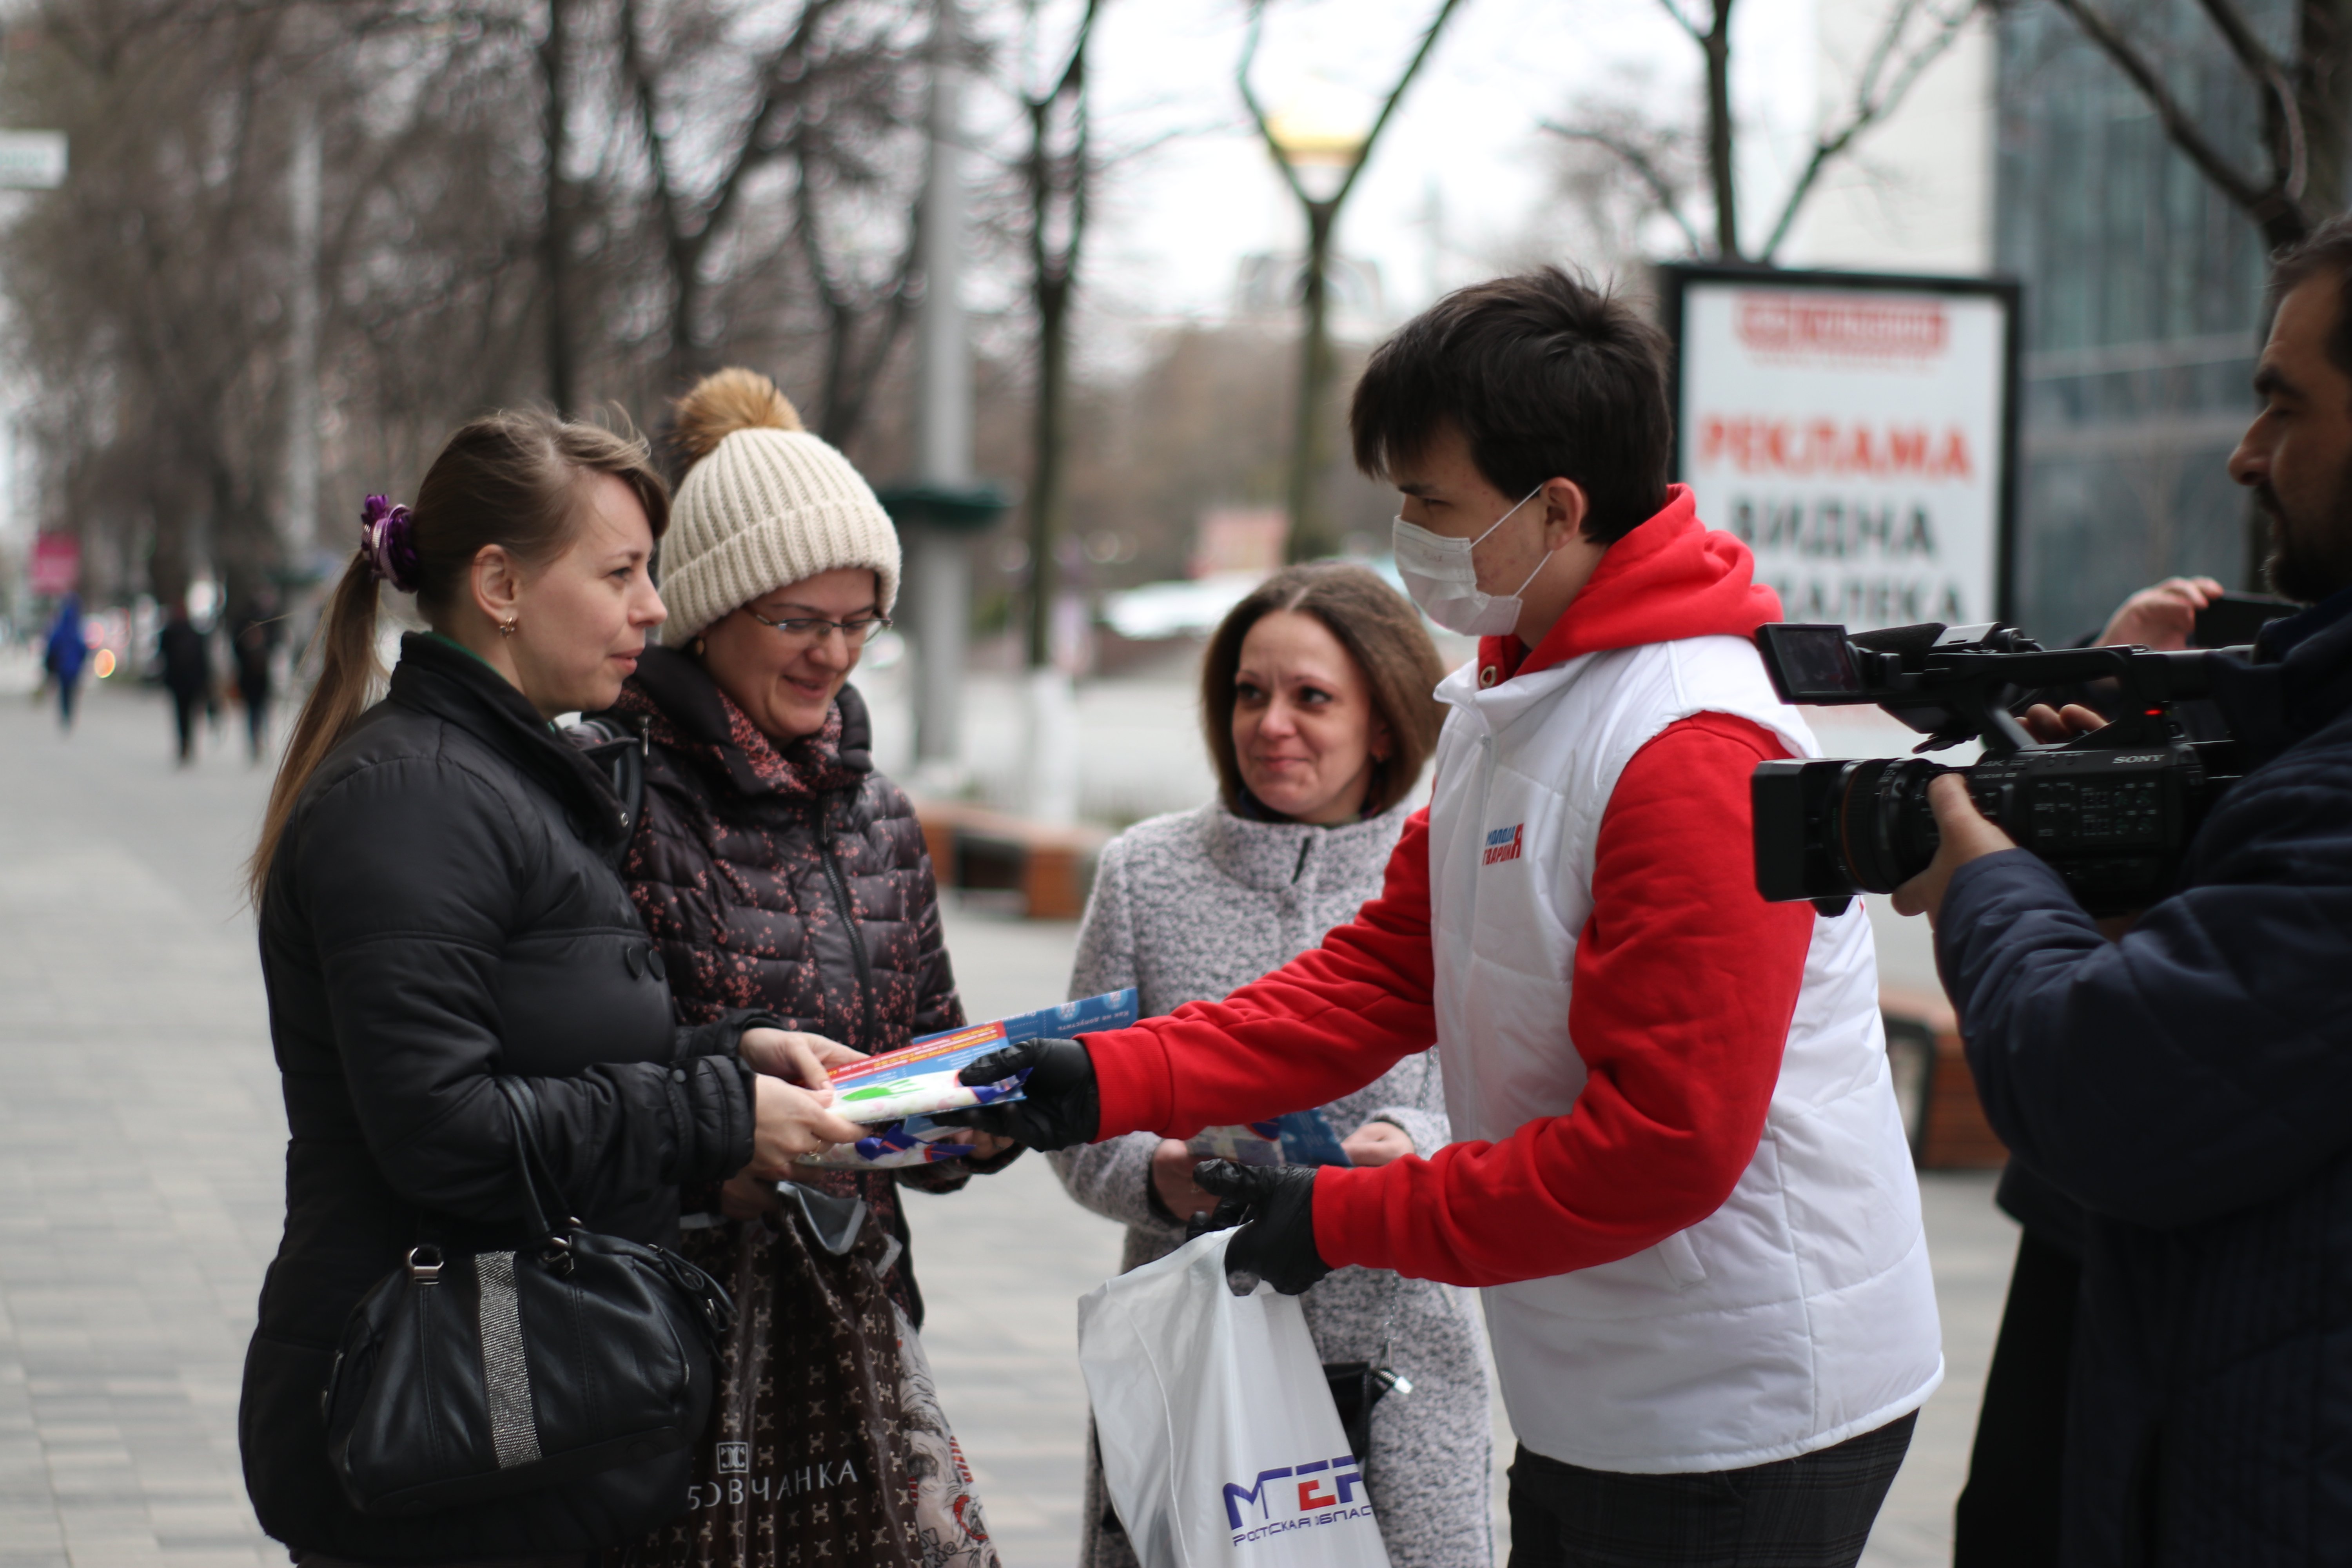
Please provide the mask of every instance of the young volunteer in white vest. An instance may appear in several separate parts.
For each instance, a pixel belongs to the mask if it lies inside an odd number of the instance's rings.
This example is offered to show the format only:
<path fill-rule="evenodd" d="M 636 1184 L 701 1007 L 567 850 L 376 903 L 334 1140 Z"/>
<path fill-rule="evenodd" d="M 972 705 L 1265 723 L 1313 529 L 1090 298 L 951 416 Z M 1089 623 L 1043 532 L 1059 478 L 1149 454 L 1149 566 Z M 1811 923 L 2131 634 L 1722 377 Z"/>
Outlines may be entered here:
<path fill-rule="evenodd" d="M 1079 1042 L 1032 1042 L 967 1069 L 973 1082 L 1031 1067 L 1028 1100 L 972 1115 L 1048 1149 L 1149 1129 L 1171 1137 L 1329 1100 L 1436 1039 L 1454 1143 L 1376 1169 L 1201 1167 L 1225 1219 L 1244 1218 L 1228 1264 L 1294 1292 L 1349 1264 L 1483 1288 L 1502 1387 L 1521 1447 L 1511 1472 L 1512 1563 L 1853 1564 L 1907 1445 L 1916 1411 L 1942 1377 L 1938 1329 L 1914 1177 L 1887 1072 L 1866 917 L 1761 901 L 1754 888 L 1748 777 L 1760 760 L 1818 753 L 1801 717 L 1775 698 L 1750 638 L 1780 610 L 1737 540 L 1704 527 L 1686 489 L 1666 483 L 1672 438 L 1661 337 L 1624 304 L 1553 269 L 1459 290 L 1412 322 L 1372 356 L 1350 413 L 1357 462 L 1403 492 L 1396 561 L 1413 598 L 1439 623 L 1482 637 L 1476 660 L 1448 677 L 1432 805 L 1407 827 L 1378 897 L 1318 948 L 1226 998 Z"/>

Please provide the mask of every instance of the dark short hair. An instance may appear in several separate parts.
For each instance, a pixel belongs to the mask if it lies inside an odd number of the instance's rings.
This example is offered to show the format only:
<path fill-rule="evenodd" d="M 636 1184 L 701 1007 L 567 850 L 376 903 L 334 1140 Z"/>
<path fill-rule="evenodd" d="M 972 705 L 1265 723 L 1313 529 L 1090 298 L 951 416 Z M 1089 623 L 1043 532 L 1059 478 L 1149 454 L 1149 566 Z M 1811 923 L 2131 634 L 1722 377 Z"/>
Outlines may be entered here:
<path fill-rule="evenodd" d="M 1325 562 L 1296 565 L 1276 573 L 1229 612 L 1210 639 L 1202 662 L 1202 711 L 1205 737 L 1227 808 L 1241 814 L 1247 796 L 1233 738 L 1235 679 L 1243 644 L 1251 628 L 1266 615 L 1288 610 L 1312 616 L 1337 637 L 1365 679 L 1374 713 L 1387 724 L 1392 753 L 1376 767 L 1362 813 L 1373 816 L 1395 805 L 1416 783 L 1443 728 L 1444 708 L 1431 694 L 1446 669 L 1416 610 L 1370 570 L 1345 563 Z"/>
<path fill-rule="evenodd" d="M 2269 292 L 2269 308 L 2273 316 L 2286 294 L 2315 277 L 2332 273 L 2338 280 L 2339 315 L 2325 348 L 2328 360 L 2341 372 L 2352 378 L 2352 215 L 2341 215 L 2325 221 L 2302 240 L 2283 248 L 2274 257 Z"/>
<path fill-rule="evenodd" d="M 1477 468 L 1491 485 L 1516 500 L 1555 476 L 1577 482 L 1590 500 L 1585 536 L 1612 543 L 1663 508 L 1672 457 L 1673 424 L 1666 389 L 1667 348 L 1662 333 L 1624 300 L 1555 267 L 1457 289 L 1415 318 L 1374 352 L 1356 388 L 1349 417 L 1355 461 L 1366 475 L 1383 479 L 1419 456 L 1446 424 L 1462 431 Z"/>

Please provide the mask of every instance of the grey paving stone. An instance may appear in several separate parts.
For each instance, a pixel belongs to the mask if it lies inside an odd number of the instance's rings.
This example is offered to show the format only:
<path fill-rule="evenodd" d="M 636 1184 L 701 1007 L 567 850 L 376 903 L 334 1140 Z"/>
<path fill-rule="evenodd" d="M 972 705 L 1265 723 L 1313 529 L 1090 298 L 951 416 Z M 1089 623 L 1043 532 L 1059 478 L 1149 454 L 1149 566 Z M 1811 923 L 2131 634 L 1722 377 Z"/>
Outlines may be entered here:
<path fill-rule="evenodd" d="M 158 742 L 162 713 L 142 695 L 99 690 L 70 742 L 15 700 L 0 707 L 0 1565 L 284 1562 L 255 1527 L 236 1468 L 233 1424 L 236 1377 L 261 1267 L 275 1238 L 283 1141 L 249 924 L 236 906 L 236 862 L 248 843 L 266 777 L 215 763 L 175 774 Z M 171 1544 L 157 1531 L 175 1518 Z"/>

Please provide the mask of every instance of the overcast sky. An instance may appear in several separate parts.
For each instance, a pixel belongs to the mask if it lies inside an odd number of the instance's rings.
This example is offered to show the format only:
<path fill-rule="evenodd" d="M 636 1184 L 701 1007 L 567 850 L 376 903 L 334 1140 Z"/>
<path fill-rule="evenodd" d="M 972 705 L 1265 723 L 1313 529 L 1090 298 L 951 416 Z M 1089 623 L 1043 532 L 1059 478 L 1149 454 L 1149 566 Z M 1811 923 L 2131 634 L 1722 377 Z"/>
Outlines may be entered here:
<path fill-rule="evenodd" d="M 1391 319 L 1402 319 L 1443 289 L 1489 273 L 1546 199 L 1547 164 L 1538 121 L 1572 116 L 1580 95 L 1618 93 L 1646 77 L 1665 111 L 1695 116 L 1700 68 L 1697 48 L 1653 0 L 1464 0 L 1349 198 L 1338 239 L 1344 254 L 1378 264 Z M 1226 312 L 1244 256 L 1301 247 L 1304 229 L 1294 201 L 1244 117 L 1233 80 L 1245 35 L 1240 0 L 1110 0 L 1104 12 L 1093 65 L 1097 134 L 1112 147 L 1162 141 L 1107 180 L 1086 279 L 1092 310 L 1140 322 Z M 1254 79 L 1270 111 L 1313 94 L 1355 100 L 1367 118 L 1406 60 L 1434 8 L 1433 0 L 1275 0 Z M 1744 0 L 1735 28 L 1735 89 L 1748 134 L 1749 208 L 1793 166 L 1797 139 L 1810 130 L 1815 86 L 1812 0 Z M 978 102 L 977 116 L 1003 116 L 1005 105 Z"/>

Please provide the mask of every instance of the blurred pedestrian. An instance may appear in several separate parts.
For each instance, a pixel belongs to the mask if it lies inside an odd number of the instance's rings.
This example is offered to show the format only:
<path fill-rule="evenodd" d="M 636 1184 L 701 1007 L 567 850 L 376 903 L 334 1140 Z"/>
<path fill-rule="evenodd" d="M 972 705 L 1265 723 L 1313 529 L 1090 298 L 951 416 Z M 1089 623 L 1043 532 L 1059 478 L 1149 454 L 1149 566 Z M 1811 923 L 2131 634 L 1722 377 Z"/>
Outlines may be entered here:
<path fill-rule="evenodd" d="M 1140 822 L 1105 847 L 1080 933 L 1069 993 L 1074 998 L 1134 984 L 1143 1016 L 1163 1016 L 1187 1002 L 1223 997 L 1313 947 L 1379 892 L 1444 716 L 1432 693 L 1444 668 L 1415 610 L 1365 568 L 1321 563 L 1282 571 L 1234 607 L 1212 638 L 1203 659 L 1201 709 L 1220 795 L 1203 806 Z M 1358 1447 L 1393 1568 L 1489 1568 L 1492 1418 L 1475 1306 L 1455 1287 L 1352 1267 L 1334 1272 L 1301 1297 L 1308 1327 Z M 1135 1133 L 1049 1156 L 1074 1198 L 1129 1227 L 1121 1269 L 1137 1268 L 1181 1245 L 1189 1217 L 1217 1203 L 1192 1180 L 1197 1157 L 1182 1141 Z M 1319 1110 L 1355 1165 L 1375 1167 L 1449 1141 L 1439 1062 L 1424 1051 Z M 1098 1452 L 1090 1438 L 1081 1563 L 1087 1568 L 1135 1568 L 1138 1558 L 1107 1499 Z M 1382 1365 L 1404 1377 L 1411 1392 L 1381 1395 Z"/>
<path fill-rule="evenodd" d="M 662 566 L 670 618 L 609 715 L 647 737 L 644 807 L 623 870 L 668 973 L 682 1024 L 751 1006 L 866 1053 L 887 1052 L 966 1021 L 942 940 L 935 879 L 910 800 L 873 765 L 866 705 L 848 681 L 869 635 L 886 626 L 901 574 L 897 533 L 866 481 L 839 452 L 803 428 L 791 405 L 763 375 L 735 368 L 706 378 L 677 405 L 677 442 L 692 461 L 680 482 Z M 875 1568 L 992 1568 L 996 1562 L 971 1483 L 924 1368 L 918 1331 L 923 1317 L 900 1189 L 950 1193 L 1018 1156 L 1016 1145 L 978 1135 L 990 1158 L 874 1171 L 798 1169 L 789 1201 L 772 1181 L 743 1175 L 695 1196 L 686 1255 L 734 1289 L 745 1310 L 735 1335 L 696 1510 L 646 1546 L 649 1563 L 745 1565 L 785 1536 L 814 1556 Z M 720 1456 L 752 1439 L 740 1463 Z"/>
<path fill-rule="evenodd" d="M 81 672 L 89 655 L 80 600 L 78 594 L 69 592 L 62 598 L 47 635 L 44 654 L 44 669 L 57 695 L 61 729 L 69 732 L 74 723 Z"/>
<path fill-rule="evenodd" d="M 193 764 L 196 715 L 214 700 L 209 640 L 193 623 L 184 596 L 173 600 L 169 617 L 158 635 L 157 653 L 162 680 L 173 700 L 177 740 L 177 764 L 184 768 Z"/>
<path fill-rule="evenodd" d="M 583 1568 L 685 1506 L 690 1460 L 685 1450 L 628 1459 L 523 1492 L 421 1512 L 361 1514 L 331 1469 L 320 1399 L 352 1308 L 425 1237 L 488 1237 L 467 1247 L 512 1247 L 526 1207 L 516 1176 L 521 1136 L 535 1140 L 563 1203 L 587 1231 L 675 1247 L 679 1185 L 786 1170 L 796 1154 L 858 1134 L 782 1074 L 820 1082 L 828 1052 L 741 1009 L 683 1028 L 614 866 L 627 821 L 605 778 L 550 727 L 554 715 L 610 705 L 665 612 L 647 571 L 668 507 L 641 443 L 537 413 L 478 418 L 453 436 L 425 478 L 414 512 L 370 497 L 360 551 L 337 585 L 320 636 L 323 668 L 291 736 L 249 869 L 290 1134 L 284 1239 L 264 1285 L 238 1416 L 246 1480 L 262 1526 L 303 1564 L 510 1563 Z M 379 584 L 413 594 L 432 631 L 404 636 L 386 698 L 371 708 Z M 539 1445 L 531 1388 L 492 1387 L 499 1454 Z M 449 1444 L 463 1413 L 407 1412 Z M 522 1089 L 520 1120 L 499 1079 Z"/>
<path fill-rule="evenodd" d="M 264 590 L 249 599 L 230 639 L 236 690 L 245 712 L 251 759 L 257 763 L 264 755 L 273 689 L 273 658 L 282 633 L 274 597 Z"/>

